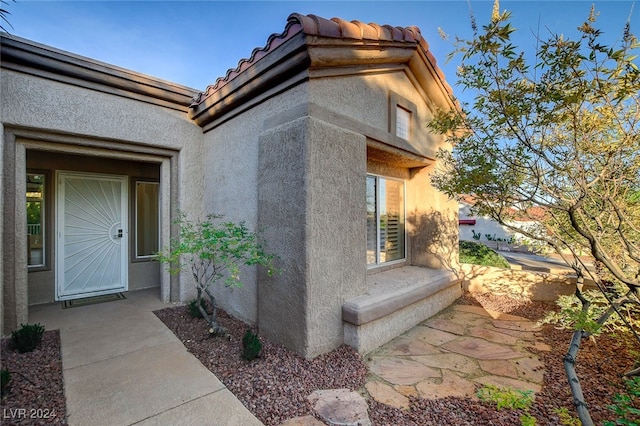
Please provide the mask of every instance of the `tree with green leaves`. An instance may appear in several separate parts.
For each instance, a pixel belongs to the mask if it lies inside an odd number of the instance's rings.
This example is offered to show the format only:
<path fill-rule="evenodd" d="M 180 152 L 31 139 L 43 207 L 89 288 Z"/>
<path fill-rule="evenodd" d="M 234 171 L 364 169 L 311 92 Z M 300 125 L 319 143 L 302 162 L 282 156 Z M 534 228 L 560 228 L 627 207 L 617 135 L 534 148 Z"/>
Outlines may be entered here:
<path fill-rule="evenodd" d="M 277 271 L 273 266 L 274 256 L 266 252 L 256 233 L 250 231 L 244 222 L 237 223 L 221 220 L 220 216 L 210 215 L 203 221 L 192 221 L 187 219 L 185 213 L 180 213 L 175 223 L 179 228 L 179 237 L 171 240 L 170 244 L 157 254 L 157 260 L 169 266 L 169 273 L 176 274 L 185 271 L 191 272 L 191 278 L 197 292 L 196 306 L 210 327 L 209 332 L 213 335 L 227 335 L 227 330 L 218 323 L 216 300 L 209 287 L 220 282 L 227 287 L 241 287 L 240 274 L 241 266 L 262 265 L 270 276 Z M 203 306 L 204 294 L 209 298 L 212 309 L 211 315 Z"/>
<path fill-rule="evenodd" d="M 574 268 L 580 284 L 585 277 L 594 280 L 606 302 L 606 309 L 597 317 L 590 316 L 591 297 L 578 285 L 575 294 L 580 302 L 581 318 L 590 318 L 590 325 L 601 325 L 611 317 L 630 324 L 629 316 L 615 316 L 623 309 L 629 309 L 631 320 L 638 319 L 640 276 L 640 76 L 636 55 L 640 46 L 627 23 L 616 46 L 603 43 L 603 33 L 597 27 L 597 14 L 593 8 L 578 30 L 580 36 L 573 40 L 562 35 L 537 36 L 535 55 L 528 55 L 512 42 L 515 29 L 510 22 L 510 13 L 500 11 L 496 0 L 490 22 L 479 29 L 472 16 L 473 37 L 469 40 L 457 39 L 451 57 L 462 56 L 458 69 L 459 85 L 474 94 L 472 103 L 459 103 L 459 109 L 438 111 L 428 127 L 446 137 L 454 149 L 441 151 L 442 168 L 434 177 L 435 186 L 452 197 L 470 193 L 474 198 L 476 213 L 490 217 L 513 231 L 533 240 L 542 242 L 559 254 Z M 589 335 L 593 329 L 583 321 L 574 324 L 576 329 L 564 362 L 577 411 L 583 424 L 592 424 L 575 369 L 581 339 Z M 595 258 L 596 269 L 586 267 L 584 254 Z M 520 226 L 535 221 L 538 227 Z"/>

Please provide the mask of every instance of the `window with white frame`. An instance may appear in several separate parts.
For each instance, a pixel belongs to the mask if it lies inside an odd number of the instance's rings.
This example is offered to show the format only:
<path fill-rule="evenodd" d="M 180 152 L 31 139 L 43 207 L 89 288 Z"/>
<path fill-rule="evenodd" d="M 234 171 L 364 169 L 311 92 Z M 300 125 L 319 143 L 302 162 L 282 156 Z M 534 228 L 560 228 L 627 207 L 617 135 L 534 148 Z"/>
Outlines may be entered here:
<path fill-rule="evenodd" d="M 411 116 L 411 112 L 404 108 L 400 106 L 396 106 L 396 136 L 397 136 L 406 140 L 410 140 L 410 130 Z"/>
<path fill-rule="evenodd" d="M 405 186 L 403 181 L 374 175 L 367 175 L 366 182 L 367 228 L 367 266 L 374 266 L 405 259 Z"/>
<path fill-rule="evenodd" d="M 136 258 L 140 259 L 149 258 L 155 255 L 159 250 L 159 182 L 135 181 L 135 226 L 136 230 L 135 237 L 135 250 Z"/>

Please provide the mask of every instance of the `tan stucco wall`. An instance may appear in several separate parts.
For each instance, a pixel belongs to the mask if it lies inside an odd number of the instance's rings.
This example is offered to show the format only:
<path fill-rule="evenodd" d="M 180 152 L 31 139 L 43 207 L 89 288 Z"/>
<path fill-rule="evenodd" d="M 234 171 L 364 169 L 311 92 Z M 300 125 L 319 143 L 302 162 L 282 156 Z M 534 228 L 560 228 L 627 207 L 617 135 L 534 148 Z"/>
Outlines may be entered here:
<path fill-rule="evenodd" d="M 16 250 L 11 256 L 4 255 L 4 307 L 12 306 L 12 300 L 6 300 L 8 293 L 16 302 L 16 312 L 4 312 L 5 329 L 27 321 L 27 305 L 28 295 L 25 239 L 21 237 L 24 229 L 25 207 L 20 194 L 24 193 L 27 149 L 45 150 L 133 161 L 148 161 L 160 164 L 162 179 L 171 181 L 171 188 L 165 188 L 162 193 L 162 237 L 165 244 L 169 238 L 171 214 L 178 209 L 194 212 L 202 212 L 202 130 L 188 120 L 186 113 L 127 98 L 3 69 L 0 75 L 0 119 L 4 127 L 3 162 L 12 166 L 3 168 L 5 182 L 2 203 L 4 216 L 12 219 L 3 230 L 2 238 L 4 247 L 11 244 Z M 167 282 L 171 280 L 174 288 L 170 298 L 177 300 L 183 291 L 164 271 L 161 278 Z M 168 284 L 163 292 L 163 296 L 169 297 Z"/>
<path fill-rule="evenodd" d="M 569 295 L 574 293 L 576 288 L 576 277 L 538 272 L 465 264 L 460 265 L 463 278 L 463 286 L 465 291 L 498 294 L 536 301 L 553 302 L 561 295 Z"/>
<path fill-rule="evenodd" d="M 269 98 L 242 114 L 231 118 L 204 134 L 204 160 L 203 171 L 204 185 L 203 198 L 205 214 L 223 215 L 223 219 L 238 222 L 244 221 L 251 230 L 258 230 L 258 176 L 260 143 L 259 138 L 268 120 L 306 101 L 306 87 L 303 83 L 280 95 Z M 243 286 L 239 288 L 228 288 L 217 286 L 213 288 L 214 294 L 221 306 L 231 314 L 252 324 L 258 323 L 258 272 L 256 267 L 244 267 L 241 271 L 241 279 Z M 289 159 L 282 157 L 280 161 L 285 162 Z M 288 220 L 284 216 L 280 222 Z"/>
<path fill-rule="evenodd" d="M 421 91 L 411 80 L 403 67 L 399 67 L 394 69 L 346 76 L 332 76 L 314 79 L 309 97 L 309 101 L 368 125 L 379 129 L 385 132 L 389 131 L 389 106 L 390 95 L 394 93 L 414 104 L 417 109 L 417 115 L 412 118 L 412 140 L 408 143 L 418 151 L 424 153 L 429 152 L 435 154 L 441 139 L 429 133 L 426 128 L 426 124 L 432 116 L 430 108 L 431 101 L 423 95 Z"/>
<path fill-rule="evenodd" d="M 366 207 L 365 202 L 366 140 L 364 136 L 338 127 L 312 116 L 304 116 L 264 132 L 260 139 L 259 212 L 259 224 L 266 229 L 265 237 L 279 255 L 279 265 L 283 273 L 270 278 L 262 277 L 259 289 L 259 324 L 261 332 L 307 357 L 313 357 L 337 347 L 344 342 L 341 311 L 344 301 L 366 291 Z"/>
<path fill-rule="evenodd" d="M 366 125 L 388 132 L 390 125 L 389 109 L 394 107 L 390 94 L 408 101 L 415 106 L 417 116 L 412 118 L 412 136 L 408 143 L 416 152 L 434 155 L 445 144 L 442 137 L 431 134 L 425 125 L 432 116 L 431 101 L 412 81 L 404 68 L 398 68 L 392 71 L 374 72 L 352 76 L 338 76 L 313 80 L 310 100 L 338 113 L 352 118 Z M 420 167 L 397 165 L 369 160 L 367 172 L 393 177 L 405 179 L 406 185 L 406 203 L 408 243 L 408 251 L 410 255 L 410 264 L 432 268 L 455 268 L 457 260 L 458 232 L 458 208 L 457 203 L 435 189 L 431 184 L 430 177 L 437 166 L 437 162 Z M 385 143 L 395 143 L 393 138 Z"/>

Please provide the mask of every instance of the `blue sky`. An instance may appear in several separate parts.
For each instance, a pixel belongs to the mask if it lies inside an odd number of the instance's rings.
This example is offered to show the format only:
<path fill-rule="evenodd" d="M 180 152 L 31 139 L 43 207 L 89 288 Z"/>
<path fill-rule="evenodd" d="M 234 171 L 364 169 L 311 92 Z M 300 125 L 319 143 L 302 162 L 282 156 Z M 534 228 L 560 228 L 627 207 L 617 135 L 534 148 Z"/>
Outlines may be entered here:
<path fill-rule="evenodd" d="M 239 60 L 250 56 L 254 48 L 264 46 L 269 34 L 282 32 L 289 14 L 294 12 L 399 26 L 419 26 L 451 85 L 455 87 L 455 60 L 446 64 L 446 56 L 453 48 L 450 42 L 443 41 L 438 34 L 439 27 L 449 34 L 468 38 L 471 33 L 469 22 L 469 4 L 466 0 L 398 1 L 143 1 L 46 1 L 18 0 L 5 6 L 10 12 L 11 33 L 44 44 L 201 90 L 238 64 Z M 539 29 L 543 35 L 550 31 L 571 35 L 587 17 L 592 1 L 502 1 L 500 9 L 513 11 L 513 22 L 517 29 L 522 47 L 529 50 L 534 44 L 533 33 Z M 620 39 L 633 2 L 627 1 L 595 1 L 596 8 L 600 13 L 598 25 L 612 41 Z M 470 3 L 479 25 L 487 22 L 492 10 L 492 1 L 472 1 Z M 632 19 L 632 32 L 640 37 L 640 4 L 636 4 Z"/>

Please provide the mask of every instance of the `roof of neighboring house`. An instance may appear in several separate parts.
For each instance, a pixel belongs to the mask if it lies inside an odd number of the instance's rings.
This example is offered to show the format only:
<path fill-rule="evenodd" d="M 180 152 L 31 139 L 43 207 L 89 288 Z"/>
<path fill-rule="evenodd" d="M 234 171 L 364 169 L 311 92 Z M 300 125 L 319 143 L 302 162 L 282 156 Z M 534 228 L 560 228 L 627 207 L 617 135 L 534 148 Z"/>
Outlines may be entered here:
<path fill-rule="evenodd" d="M 524 210 L 511 207 L 507 209 L 508 214 L 513 220 L 518 221 L 522 221 L 526 222 L 539 220 L 545 217 L 546 211 L 543 207 L 537 206 L 532 206 Z M 474 206 L 476 202 L 477 198 L 475 196 L 467 194 L 463 194 L 458 197 L 459 202 L 470 206 Z"/>
<path fill-rule="evenodd" d="M 215 95 L 224 96 L 218 94 L 224 89 L 249 70 L 253 70 L 252 74 L 259 74 L 265 71 L 258 67 L 259 62 L 290 40 L 299 35 L 320 37 L 348 41 L 350 45 L 357 44 L 363 46 L 387 44 L 391 45 L 404 44 L 421 50 L 434 70 L 437 80 L 451 99 L 453 95 L 451 87 L 447 84 L 443 73 L 436 64 L 436 59 L 429 50 L 429 46 L 416 26 L 404 28 L 372 23 L 368 24 L 358 21 L 348 21 L 338 18 L 327 19 L 314 15 L 305 15 L 294 13 L 289 16 L 283 32 L 279 34 L 272 34 L 264 47 L 254 49 L 250 57 L 240 60 L 237 67 L 228 70 L 225 76 L 218 78 L 216 82 L 194 98 L 191 108 L 202 109 L 202 104 Z M 383 62 L 383 58 L 374 58 L 373 53 L 367 60 Z"/>

